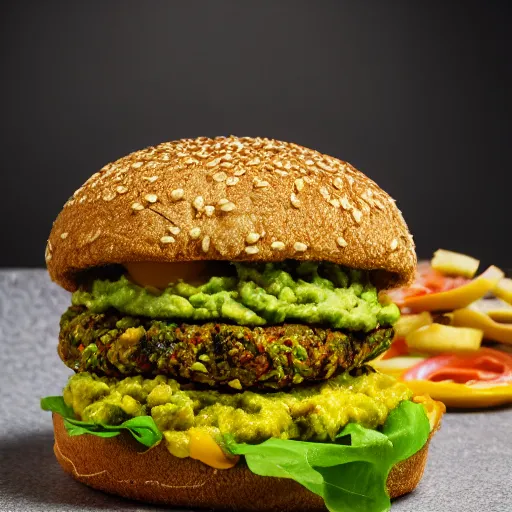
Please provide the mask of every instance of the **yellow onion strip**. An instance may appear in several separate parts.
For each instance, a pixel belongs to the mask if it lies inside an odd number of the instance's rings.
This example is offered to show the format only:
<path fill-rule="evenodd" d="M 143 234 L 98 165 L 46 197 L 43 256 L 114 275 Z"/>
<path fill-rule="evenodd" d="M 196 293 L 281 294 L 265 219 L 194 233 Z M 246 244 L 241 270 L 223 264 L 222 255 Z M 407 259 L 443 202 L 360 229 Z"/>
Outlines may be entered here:
<path fill-rule="evenodd" d="M 512 279 L 508 278 L 504 278 L 500 280 L 493 291 L 494 295 L 499 298 L 512 305 Z"/>
<path fill-rule="evenodd" d="M 442 402 L 447 406 L 453 408 L 481 408 L 490 407 L 512 403 L 512 385 L 509 383 L 499 383 L 501 384 L 480 382 L 473 384 L 460 384 L 447 381 L 435 382 L 424 380 L 407 380 L 405 384 L 417 395 L 427 394 L 434 399 Z"/>
<path fill-rule="evenodd" d="M 486 314 L 473 308 L 461 308 L 463 309 L 458 309 L 453 312 L 452 323 L 454 326 L 475 328 L 483 331 L 485 339 L 496 341 L 507 344 L 512 344 L 512 324 L 502 324 L 495 321 Z"/>
<path fill-rule="evenodd" d="M 470 304 L 481 298 L 496 287 L 497 283 L 503 278 L 504 274 L 498 267 L 491 266 L 482 274 L 470 282 L 457 288 L 444 292 L 435 293 L 407 298 L 404 302 L 404 307 L 409 309 L 411 312 L 434 311 L 444 311 L 464 308 Z"/>
<path fill-rule="evenodd" d="M 387 359 L 376 359 L 370 362 L 369 364 L 378 371 L 398 378 L 406 371 L 416 365 L 424 361 L 427 358 L 419 356 L 398 356 Z"/>

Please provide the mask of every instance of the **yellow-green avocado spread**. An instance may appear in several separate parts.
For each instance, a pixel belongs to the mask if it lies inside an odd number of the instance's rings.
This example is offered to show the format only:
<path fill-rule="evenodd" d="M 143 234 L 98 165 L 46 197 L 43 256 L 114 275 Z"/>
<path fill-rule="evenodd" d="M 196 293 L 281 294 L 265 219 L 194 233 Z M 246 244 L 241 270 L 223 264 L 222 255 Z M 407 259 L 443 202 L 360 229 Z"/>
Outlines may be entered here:
<path fill-rule="evenodd" d="M 178 457 L 189 457 L 189 429 L 201 429 L 221 443 L 224 434 L 232 434 L 237 442 L 258 443 L 271 438 L 324 442 L 332 441 L 340 430 L 350 422 L 355 422 L 367 428 L 375 428 L 384 424 L 390 411 L 397 407 L 401 401 L 409 399 L 413 393 L 403 384 L 389 376 L 377 373 L 369 373 L 354 377 L 344 374 L 322 383 L 306 387 L 295 388 L 287 392 L 260 394 L 247 391 L 231 394 L 208 390 L 183 390 L 175 380 L 160 376 L 147 380 L 141 376 L 118 379 L 101 377 L 85 372 L 71 377 L 63 393 L 66 404 L 72 407 L 78 417 L 86 421 L 114 425 L 136 416 L 149 415 L 153 418 L 159 430 L 163 432 L 169 452 Z"/>
<path fill-rule="evenodd" d="M 103 312 L 112 307 L 127 315 L 198 322 L 222 320 L 242 325 L 257 326 L 288 322 L 326 325 L 333 328 L 367 332 L 379 326 L 391 326 L 399 317 L 399 308 L 393 304 L 383 305 L 379 302 L 376 288 L 372 285 L 366 272 L 346 269 L 331 263 L 306 262 L 298 263 L 285 262 L 283 263 L 247 264 L 235 263 L 236 276 L 213 277 L 206 283 L 197 287 L 182 281 L 170 284 L 161 294 L 137 285 L 124 276 L 115 281 L 103 280 L 94 281 L 90 290 L 80 289 L 73 294 L 72 301 L 74 305 L 83 305 L 93 312 Z"/>

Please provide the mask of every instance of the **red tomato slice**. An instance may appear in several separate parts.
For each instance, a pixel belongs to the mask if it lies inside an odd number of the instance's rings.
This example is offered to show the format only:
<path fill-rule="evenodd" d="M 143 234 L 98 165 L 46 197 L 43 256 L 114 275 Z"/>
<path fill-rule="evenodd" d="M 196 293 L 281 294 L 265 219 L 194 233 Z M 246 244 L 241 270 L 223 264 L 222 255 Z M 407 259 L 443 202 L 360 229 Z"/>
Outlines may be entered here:
<path fill-rule="evenodd" d="M 479 382 L 503 382 L 512 381 L 512 356 L 500 351 L 488 348 L 481 348 L 476 353 L 465 355 L 445 354 L 429 358 L 411 368 L 401 377 L 405 380 L 427 380 L 435 382 L 450 380 L 457 383 L 465 384 Z"/>
<path fill-rule="evenodd" d="M 396 338 L 392 343 L 389 349 L 383 355 L 382 359 L 388 359 L 399 356 L 406 355 L 409 353 L 408 347 L 404 338 Z"/>
<path fill-rule="evenodd" d="M 409 288 L 402 288 L 391 290 L 386 293 L 399 307 L 404 307 L 408 298 L 424 295 L 449 291 L 464 285 L 471 281 L 471 279 L 460 277 L 454 277 L 446 276 L 435 270 L 431 266 L 429 262 L 419 262 L 414 283 Z"/>
<path fill-rule="evenodd" d="M 430 290 L 423 286 L 414 284 L 407 288 L 402 288 L 390 290 L 385 293 L 392 299 L 392 301 L 399 306 L 401 306 L 410 298 L 425 295 L 431 292 Z"/>
<path fill-rule="evenodd" d="M 472 280 L 470 279 L 459 276 L 455 277 L 447 276 L 433 269 L 429 263 L 421 263 L 418 267 L 416 279 L 415 283 L 421 284 L 430 290 L 430 293 L 436 293 L 450 290 L 461 286 Z"/>

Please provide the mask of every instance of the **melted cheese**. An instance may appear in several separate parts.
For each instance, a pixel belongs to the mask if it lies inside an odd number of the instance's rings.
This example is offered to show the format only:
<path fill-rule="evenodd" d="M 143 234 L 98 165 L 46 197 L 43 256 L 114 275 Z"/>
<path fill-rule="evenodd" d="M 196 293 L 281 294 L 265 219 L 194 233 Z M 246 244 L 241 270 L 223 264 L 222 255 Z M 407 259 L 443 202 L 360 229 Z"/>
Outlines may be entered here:
<path fill-rule="evenodd" d="M 446 412 L 446 408 L 445 404 L 439 401 L 433 399 L 428 395 L 418 395 L 413 397 L 413 402 L 417 403 L 422 404 L 429 420 L 431 432 L 435 431 L 439 426 L 442 416 Z"/>
<path fill-rule="evenodd" d="M 214 468 L 221 469 L 228 469 L 234 467 L 240 458 L 238 456 L 230 458 L 227 457 L 219 446 L 209 434 L 200 429 L 191 428 L 188 433 L 190 441 L 189 448 L 190 457 L 198 460 Z"/>

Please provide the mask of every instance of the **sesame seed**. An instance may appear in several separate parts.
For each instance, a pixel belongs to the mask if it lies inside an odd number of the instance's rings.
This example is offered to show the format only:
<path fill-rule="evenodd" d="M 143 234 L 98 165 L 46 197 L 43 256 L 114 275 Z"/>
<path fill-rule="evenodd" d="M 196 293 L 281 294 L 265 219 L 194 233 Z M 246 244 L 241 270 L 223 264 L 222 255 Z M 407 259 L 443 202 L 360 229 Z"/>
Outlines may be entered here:
<path fill-rule="evenodd" d="M 231 186 L 235 185 L 239 182 L 239 178 L 237 177 L 232 176 L 232 177 L 227 178 L 226 183 L 227 186 Z"/>
<path fill-rule="evenodd" d="M 245 248 L 245 252 L 250 255 L 256 254 L 259 252 L 259 248 L 257 246 L 251 245 L 246 247 Z"/>
<path fill-rule="evenodd" d="M 328 172 L 332 172 L 333 170 L 333 168 L 321 161 L 317 161 L 316 163 L 317 167 L 321 168 L 321 169 L 326 171 Z"/>
<path fill-rule="evenodd" d="M 280 161 L 276 161 L 275 164 L 276 167 L 280 169 L 283 167 L 283 163 Z"/>
<path fill-rule="evenodd" d="M 321 187 L 320 190 L 320 192 L 324 199 L 328 201 L 330 200 L 330 194 L 327 188 L 325 187 Z"/>
<path fill-rule="evenodd" d="M 241 176 L 246 173 L 246 170 L 244 169 L 238 169 L 234 171 L 234 175 L 237 176 Z"/>
<path fill-rule="evenodd" d="M 340 199 L 340 203 L 343 209 L 345 210 L 349 210 L 353 207 L 352 206 L 348 200 L 349 199 L 345 196 L 344 196 Z"/>
<path fill-rule="evenodd" d="M 254 183 L 254 187 L 258 188 L 262 188 L 267 187 L 270 185 L 268 181 L 257 179 L 259 178 L 255 178 Z"/>
<path fill-rule="evenodd" d="M 109 201 L 113 200 L 116 196 L 116 192 L 109 190 L 107 190 L 103 192 L 102 199 L 105 201 Z"/>
<path fill-rule="evenodd" d="M 245 164 L 248 166 L 253 166 L 258 165 L 262 162 L 261 161 L 259 157 L 256 157 L 250 160 L 250 161 Z"/>
<path fill-rule="evenodd" d="M 314 161 L 310 159 L 309 159 L 305 161 L 305 163 L 307 166 L 311 166 L 314 165 Z"/>
<path fill-rule="evenodd" d="M 331 205 L 337 208 L 341 207 L 340 206 L 340 203 L 338 199 L 334 198 L 336 199 L 331 199 L 329 202 Z"/>
<path fill-rule="evenodd" d="M 177 201 L 182 199 L 184 196 L 184 190 L 180 188 L 176 189 L 171 191 L 171 198 L 173 201 Z"/>
<path fill-rule="evenodd" d="M 359 224 L 361 221 L 362 216 L 362 212 L 356 208 L 355 207 L 352 211 L 352 214 L 355 221 Z"/>
<path fill-rule="evenodd" d="M 369 209 L 367 202 L 369 205 L 373 205 L 374 203 L 373 199 L 366 193 L 369 191 L 366 191 L 362 193 L 360 197 L 364 202 L 363 209 L 366 209 L 364 208 L 365 206 L 368 211 Z"/>
<path fill-rule="evenodd" d="M 160 238 L 160 242 L 164 244 L 174 243 L 175 242 L 175 238 L 171 236 L 164 236 Z"/>
<path fill-rule="evenodd" d="M 273 241 L 271 245 L 271 249 L 280 251 L 284 249 L 285 248 L 285 244 L 283 242 L 279 241 Z"/>
<path fill-rule="evenodd" d="M 100 235 L 101 233 L 101 229 L 98 229 L 95 233 L 91 234 L 86 237 L 86 241 L 90 243 L 94 242 Z"/>
<path fill-rule="evenodd" d="M 336 239 L 337 243 L 340 247 L 346 247 L 348 244 L 344 238 L 340 236 Z"/>
<path fill-rule="evenodd" d="M 202 196 L 198 196 L 194 199 L 193 204 L 194 208 L 199 211 L 203 210 L 205 204 L 204 199 Z"/>
<path fill-rule="evenodd" d="M 221 161 L 221 158 L 216 158 L 212 160 L 211 161 L 206 163 L 205 166 L 208 167 L 214 167 L 218 166 Z"/>
<path fill-rule="evenodd" d="M 144 206 L 138 202 L 134 202 L 131 206 L 132 209 L 136 211 L 140 211 L 144 209 Z"/>
<path fill-rule="evenodd" d="M 49 242 L 48 243 L 45 250 L 45 260 L 47 263 L 51 261 L 52 257 L 51 250 L 51 246 Z"/>
<path fill-rule="evenodd" d="M 156 203 L 158 199 L 157 195 L 153 194 L 146 194 L 144 197 L 144 199 L 150 203 Z"/>
<path fill-rule="evenodd" d="M 205 213 L 208 217 L 211 217 L 213 214 L 215 210 L 215 207 L 211 205 L 208 205 L 204 207 Z"/>
<path fill-rule="evenodd" d="M 100 175 L 100 174 L 101 173 L 97 172 L 90 176 L 90 178 L 84 183 L 87 184 L 88 184 L 93 181 L 97 179 Z"/>
<path fill-rule="evenodd" d="M 297 178 L 294 183 L 297 191 L 298 192 L 302 191 L 304 187 L 304 180 L 301 178 Z"/>
<path fill-rule="evenodd" d="M 206 253 L 209 250 L 210 246 L 210 238 L 209 236 L 205 236 L 202 240 L 201 247 L 202 247 L 202 251 Z"/>
<path fill-rule="evenodd" d="M 222 172 L 218 172 L 213 175 L 213 180 L 217 182 L 222 182 L 226 180 L 227 179 L 227 175 L 225 172 L 221 171 Z"/>
<path fill-rule="evenodd" d="M 189 234 L 192 239 L 198 239 L 201 233 L 201 229 L 199 227 L 195 227 L 190 229 Z"/>
<path fill-rule="evenodd" d="M 187 153 L 183 152 L 179 152 L 178 151 L 177 156 L 181 158 L 183 157 L 186 157 L 187 155 Z"/>
<path fill-rule="evenodd" d="M 225 198 L 223 198 L 219 200 L 217 204 L 219 206 L 221 206 L 225 204 L 229 203 L 229 200 Z"/>
<path fill-rule="evenodd" d="M 398 241 L 397 239 L 393 239 L 390 245 L 391 251 L 395 251 L 397 249 L 398 245 Z"/>
<path fill-rule="evenodd" d="M 229 153 L 225 153 L 221 159 L 222 160 L 226 162 L 228 162 L 232 160 L 233 158 L 231 154 Z M 224 149 L 223 151 L 225 151 Z"/>
<path fill-rule="evenodd" d="M 154 183 L 158 178 L 158 176 L 152 176 L 150 177 L 143 177 L 143 179 L 151 183 Z"/>
<path fill-rule="evenodd" d="M 130 166 L 135 169 L 136 169 L 141 167 L 144 163 L 143 161 L 137 161 L 139 162 L 135 162 Z"/>
<path fill-rule="evenodd" d="M 279 170 L 281 169 L 276 169 L 274 172 L 278 174 L 283 177 L 288 176 L 289 173 L 287 171 Z"/>
<path fill-rule="evenodd" d="M 383 204 L 380 200 L 376 199 L 375 198 L 374 202 L 377 207 L 382 210 L 384 209 L 384 205 Z"/>
<path fill-rule="evenodd" d="M 222 162 L 220 165 L 220 167 L 227 168 L 233 168 L 234 166 L 235 165 L 229 162 Z"/>
<path fill-rule="evenodd" d="M 227 212 L 233 211 L 236 207 L 234 203 L 230 202 L 223 204 L 220 208 L 222 211 Z"/>
<path fill-rule="evenodd" d="M 169 232 L 174 235 L 178 235 L 181 231 L 181 229 L 177 226 L 169 226 L 168 229 Z"/>
<path fill-rule="evenodd" d="M 299 199 L 297 197 L 295 193 L 292 193 L 290 197 L 291 203 L 295 208 L 300 208 L 301 203 Z"/>
<path fill-rule="evenodd" d="M 184 159 L 184 164 L 187 165 L 197 164 L 198 162 L 198 160 L 191 157 L 190 157 L 185 160 Z M 167 160 L 169 159 L 168 157 Z"/>
<path fill-rule="evenodd" d="M 117 193 L 122 194 L 126 193 L 128 190 L 128 188 L 124 186 L 120 185 L 116 188 Z"/>
<path fill-rule="evenodd" d="M 295 242 L 293 246 L 294 250 L 298 252 L 303 252 L 307 250 L 308 248 L 309 247 L 305 244 L 301 242 Z"/>
<path fill-rule="evenodd" d="M 260 238 L 260 234 L 255 232 L 252 232 L 247 235 L 246 240 L 247 244 L 253 244 L 257 242 Z"/>
<path fill-rule="evenodd" d="M 68 232 L 63 232 L 60 236 L 61 239 L 66 239 L 68 236 Z"/>
<path fill-rule="evenodd" d="M 333 182 L 334 187 L 335 187 L 340 190 L 344 189 L 343 188 L 343 181 L 340 177 L 336 177 Z"/>
<path fill-rule="evenodd" d="M 348 175 L 346 176 L 347 178 L 347 180 L 351 186 L 354 182 L 354 178 L 352 176 Z"/>

